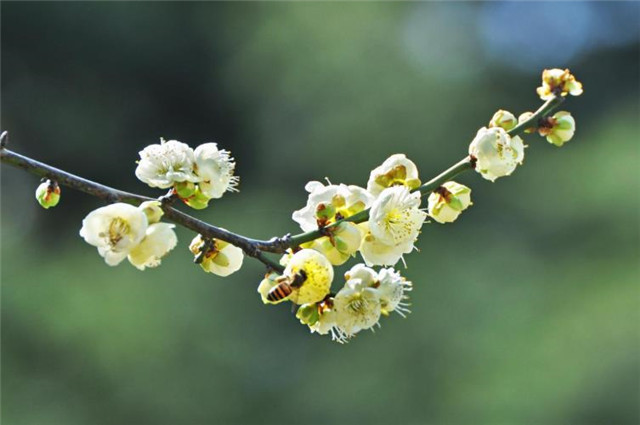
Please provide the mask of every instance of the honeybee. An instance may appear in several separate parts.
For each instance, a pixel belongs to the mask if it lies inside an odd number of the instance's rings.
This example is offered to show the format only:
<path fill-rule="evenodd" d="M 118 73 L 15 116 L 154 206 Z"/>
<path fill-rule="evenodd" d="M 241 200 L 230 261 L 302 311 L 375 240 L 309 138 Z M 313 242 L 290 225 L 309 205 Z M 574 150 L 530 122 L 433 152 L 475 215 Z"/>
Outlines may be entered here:
<path fill-rule="evenodd" d="M 270 289 L 266 297 L 269 301 L 274 303 L 282 300 L 290 296 L 296 288 L 300 288 L 307 278 L 306 274 L 304 270 L 301 270 L 293 276 L 281 276 L 276 279 L 277 285 Z"/>

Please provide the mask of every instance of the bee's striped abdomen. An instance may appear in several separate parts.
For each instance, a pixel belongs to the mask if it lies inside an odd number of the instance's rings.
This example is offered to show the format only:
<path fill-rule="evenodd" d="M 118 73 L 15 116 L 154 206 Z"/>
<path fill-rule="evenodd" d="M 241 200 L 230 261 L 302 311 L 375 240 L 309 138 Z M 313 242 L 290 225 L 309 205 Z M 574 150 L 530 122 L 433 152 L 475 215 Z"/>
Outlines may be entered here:
<path fill-rule="evenodd" d="M 270 290 L 267 295 L 267 299 L 271 302 L 276 302 L 282 300 L 287 297 L 293 292 L 293 288 L 286 282 L 282 282 Z"/>

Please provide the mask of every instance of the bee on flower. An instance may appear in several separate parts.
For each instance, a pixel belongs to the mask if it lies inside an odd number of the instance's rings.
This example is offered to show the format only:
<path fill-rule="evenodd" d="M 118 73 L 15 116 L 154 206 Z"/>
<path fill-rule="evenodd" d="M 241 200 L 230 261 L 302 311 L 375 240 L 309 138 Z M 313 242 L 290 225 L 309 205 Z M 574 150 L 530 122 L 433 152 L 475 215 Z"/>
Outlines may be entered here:
<path fill-rule="evenodd" d="M 258 287 L 258 291 L 265 304 L 275 304 L 288 300 L 298 305 L 316 303 L 322 300 L 329 294 L 334 275 L 333 267 L 327 258 L 317 251 L 310 249 L 302 249 L 293 254 L 285 254 L 286 260 L 286 266 L 281 277 L 271 273 L 267 274 Z"/>

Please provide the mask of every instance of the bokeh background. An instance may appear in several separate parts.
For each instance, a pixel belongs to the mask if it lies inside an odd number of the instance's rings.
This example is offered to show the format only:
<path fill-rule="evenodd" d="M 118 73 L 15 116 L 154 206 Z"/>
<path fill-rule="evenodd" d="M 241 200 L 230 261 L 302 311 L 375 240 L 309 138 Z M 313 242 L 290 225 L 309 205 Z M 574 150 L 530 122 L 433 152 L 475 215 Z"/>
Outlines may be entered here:
<path fill-rule="evenodd" d="M 310 333 L 283 307 L 263 306 L 255 290 L 263 272 L 261 264 L 248 259 L 239 273 L 223 280 L 193 266 L 186 246 L 194 234 L 178 229 L 180 245 L 157 269 L 140 272 L 125 263 L 112 269 L 77 235 L 83 216 L 103 204 L 89 196 L 65 190 L 60 206 L 46 212 L 32 199 L 38 178 L 2 165 L 2 419 L 5 424 L 418 424 L 639 424 L 639 170 L 639 3 L 572 2 L 568 3 L 68 3 L 2 2 L 2 128 L 11 131 L 10 148 L 104 184 L 152 196 L 161 195 L 133 177 L 138 150 L 164 136 L 193 145 L 213 140 L 234 153 L 242 180 L 240 194 L 230 194 L 195 216 L 246 235 L 263 238 L 298 231 L 289 214 L 306 203 L 305 183 L 316 178 L 365 186 L 369 171 L 392 153 L 404 152 L 418 164 L 425 180 L 461 158 L 475 133 L 499 107 L 519 113 L 539 106 L 535 92 L 542 68 L 569 67 L 585 85 L 585 94 L 565 103 L 578 122 L 575 139 L 559 150 L 539 137 L 529 137 L 526 163 L 511 176 L 492 184 L 469 172 L 458 180 L 472 186 L 475 204 L 455 225 L 426 224 L 419 245 L 421 253 L 408 256 L 405 275 L 414 282 L 413 315 L 387 318 L 376 334 L 362 334 L 344 347 Z"/>

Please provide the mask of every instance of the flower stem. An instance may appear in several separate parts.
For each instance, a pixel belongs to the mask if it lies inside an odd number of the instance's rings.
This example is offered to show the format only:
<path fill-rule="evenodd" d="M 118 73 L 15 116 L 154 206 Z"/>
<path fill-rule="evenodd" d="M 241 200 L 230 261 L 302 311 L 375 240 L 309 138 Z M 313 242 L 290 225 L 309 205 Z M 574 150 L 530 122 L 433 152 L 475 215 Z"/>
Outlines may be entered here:
<path fill-rule="evenodd" d="M 302 233 L 293 236 L 275 237 L 269 240 L 258 240 L 245 237 L 207 223 L 174 208 L 168 203 L 161 203 L 166 218 L 206 237 L 223 240 L 242 249 L 246 254 L 260 261 L 272 270 L 282 272 L 283 268 L 279 263 L 265 256 L 264 252 L 280 254 L 289 249 L 319 238 L 326 234 L 326 229 Z M 88 194 L 110 203 L 123 202 L 138 205 L 145 201 L 151 201 L 156 199 L 115 189 L 67 172 L 6 149 L 7 132 L 2 132 L 0 147 L 0 158 L 1 162 L 17 167 L 37 176 L 47 178 L 59 184 Z M 474 169 L 474 159 L 468 156 L 416 189 L 423 195 L 429 194 L 446 182 L 465 171 Z M 536 127 L 539 119 L 545 116 L 558 107 L 566 98 L 556 97 L 545 102 L 531 117 L 508 132 L 512 136 L 520 134 L 527 128 Z M 343 222 L 361 223 L 369 219 L 369 208 L 344 219 L 331 224 L 326 228 L 332 228 Z"/>
<path fill-rule="evenodd" d="M 529 119 L 519 124 L 515 127 L 507 132 L 510 136 L 514 136 L 522 134 L 527 128 L 536 127 L 538 126 L 538 120 L 543 117 L 547 115 L 554 110 L 561 104 L 565 101 L 565 97 L 558 96 L 550 99 L 545 102 Z"/>

